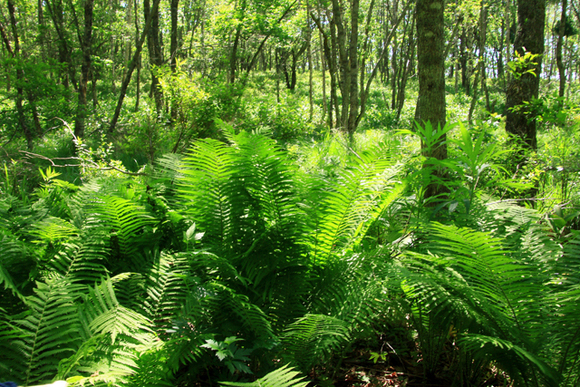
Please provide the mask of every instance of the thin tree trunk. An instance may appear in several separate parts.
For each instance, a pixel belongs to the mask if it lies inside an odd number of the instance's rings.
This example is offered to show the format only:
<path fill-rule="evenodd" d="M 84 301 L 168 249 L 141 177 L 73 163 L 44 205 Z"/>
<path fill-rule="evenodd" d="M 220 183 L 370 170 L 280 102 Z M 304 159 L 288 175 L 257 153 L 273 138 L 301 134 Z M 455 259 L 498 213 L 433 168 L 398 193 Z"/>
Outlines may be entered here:
<path fill-rule="evenodd" d="M 118 120 L 126 93 L 129 84 L 134 70 L 137 65 L 142 49 L 145 40 L 149 32 L 151 24 L 152 18 L 150 14 L 146 21 L 141 37 L 138 42 L 132 59 L 128 65 L 128 69 L 122 84 L 118 101 L 115 112 L 111 121 L 108 131 L 111 135 L 115 133 L 116 124 Z M 152 11 L 157 11 L 160 0 L 154 0 Z"/>
<path fill-rule="evenodd" d="M 16 105 L 19 125 L 27 141 L 27 147 L 30 151 L 33 147 L 33 134 L 27 124 L 23 106 L 24 92 L 23 86 L 24 80 L 24 72 L 22 69 L 22 64 L 17 62 L 16 65 L 16 75 L 17 83 L 16 88 L 17 92 Z M 7 0 L 11 27 L 14 41 L 14 48 L 12 49 L 7 38 L 7 34 L 5 33 L 4 28 L 2 28 L 4 40 L 5 40 L 6 48 L 14 59 L 20 60 L 20 44 L 16 18 L 15 17 L 15 8 L 13 0 Z"/>
<path fill-rule="evenodd" d="M 136 59 L 136 67 L 137 71 L 136 76 L 136 92 L 134 112 L 139 112 L 140 94 L 141 72 L 141 64 L 142 62 L 141 57 L 140 52 Z M 139 43 L 139 32 L 138 9 L 138 5 L 137 0 L 134 0 L 134 8 L 135 30 L 135 41 L 136 47 Z"/>
<path fill-rule="evenodd" d="M 339 86 L 341 91 L 342 103 L 340 118 L 337 117 L 338 125 L 340 129 L 346 131 L 347 129 L 348 111 L 350 99 L 350 84 L 351 80 L 348 54 L 346 41 L 347 37 L 347 32 L 344 25 L 342 14 L 343 14 L 343 10 L 338 0 L 332 0 L 332 8 L 334 25 L 336 29 L 336 49 L 338 53 L 340 73 L 340 79 Z"/>
<path fill-rule="evenodd" d="M 506 0 L 505 14 L 506 22 L 506 34 L 505 38 L 506 54 L 506 62 L 510 62 L 512 58 L 511 45 L 512 45 L 511 38 L 511 15 L 510 8 L 512 0 Z M 511 81 L 511 73 L 508 71 L 505 78 L 504 87 L 507 91 L 507 86 Z"/>
<path fill-rule="evenodd" d="M 404 65 L 403 73 L 398 87 L 397 104 L 397 108 L 396 121 L 399 122 L 406 96 L 406 86 L 411 65 L 411 61 L 415 54 L 415 48 L 416 44 L 414 36 L 415 24 L 415 19 L 413 16 L 410 32 L 408 48 L 406 51 L 405 59 L 403 63 Z"/>
<path fill-rule="evenodd" d="M 381 52 L 378 56 L 377 60 L 374 66 L 369 75 L 364 92 L 361 92 L 360 111 L 358 115 L 356 123 L 358 124 L 364 115 L 366 108 L 366 103 L 370 90 L 371 85 L 377 73 L 382 60 L 387 56 L 391 40 L 394 35 L 395 34 L 399 24 L 402 20 L 407 11 L 410 7 L 413 2 L 409 1 L 399 16 L 396 22 L 392 27 L 390 32 L 385 39 L 385 44 Z M 411 58 L 411 63 L 409 67 L 411 70 L 413 67 L 412 56 Z"/>
<path fill-rule="evenodd" d="M 178 14 L 179 0 L 171 0 L 170 8 L 171 20 L 170 47 L 170 65 L 172 73 L 175 74 L 177 70 L 177 63 L 178 41 Z M 171 98 L 170 105 L 170 112 L 171 118 L 173 122 L 177 119 L 178 115 L 178 111 L 175 100 Z M 177 143 L 176 146 L 177 149 Z"/>
<path fill-rule="evenodd" d="M 472 118 L 476 103 L 479 97 L 478 89 L 478 85 L 481 77 L 482 82 L 485 82 L 485 67 L 484 54 L 486 38 L 487 18 L 487 9 L 484 3 L 484 0 L 482 0 L 480 11 L 479 26 L 479 40 L 478 49 L 479 53 L 478 58 L 478 63 L 472 91 L 472 99 L 469 110 L 468 117 L 468 122 L 472 125 Z"/>
<path fill-rule="evenodd" d="M 235 81 L 236 76 L 237 60 L 237 53 L 240 39 L 241 35 L 242 26 L 241 23 L 237 27 L 232 50 L 230 57 L 230 68 L 228 80 L 228 83 L 233 84 Z"/>
<path fill-rule="evenodd" d="M 176 71 L 177 58 L 178 44 L 178 14 L 179 0 L 171 0 L 171 10 L 170 8 L 171 16 L 171 38 L 170 47 L 170 65 L 173 73 Z"/>
<path fill-rule="evenodd" d="M 360 4 L 359 0 L 351 0 L 351 32 L 350 36 L 348 60 L 349 60 L 350 83 L 349 97 L 350 95 L 348 120 L 346 129 L 352 143 L 354 137 L 354 133 L 356 129 L 359 104 L 358 83 L 358 17 Z"/>
<path fill-rule="evenodd" d="M 61 74 L 61 81 L 67 90 L 69 87 L 69 81 L 72 82 L 74 88 L 77 88 L 75 72 L 72 63 L 72 58 L 71 49 L 68 44 L 68 40 L 66 34 L 63 17 L 64 12 L 61 0 L 46 0 L 45 3 L 49 11 L 56 32 L 57 32 L 59 44 L 59 61 L 65 70 L 64 74 Z"/>
<path fill-rule="evenodd" d="M 92 27 L 93 29 L 93 14 L 94 0 L 85 0 L 84 9 L 84 33 L 80 42 L 82 54 L 81 79 L 80 77 L 77 111 L 74 133 L 77 138 L 84 136 L 85 124 L 85 120 L 87 116 L 87 91 L 89 76 L 91 65 Z"/>
<path fill-rule="evenodd" d="M 562 50 L 564 38 L 566 31 L 566 20 L 567 0 L 562 0 L 562 7 L 558 37 L 556 49 L 556 57 L 557 65 L 559 73 L 559 96 L 562 97 L 564 96 L 566 87 L 566 74 L 565 67 L 563 61 L 562 54 Z"/>
<path fill-rule="evenodd" d="M 163 65 L 163 56 L 161 50 L 161 45 L 159 37 L 159 10 L 155 8 L 151 9 L 150 4 L 150 0 L 144 0 L 143 5 L 146 20 L 150 19 L 151 21 L 147 36 L 147 43 L 151 66 L 160 67 Z M 151 91 L 155 100 L 156 110 L 158 114 L 162 112 L 163 106 L 163 100 L 159 80 L 154 69 L 152 72 Z"/>
<path fill-rule="evenodd" d="M 313 102 L 313 73 L 312 50 L 312 32 L 310 26 L 310 1 L 308 0 L 306 2 L 307 11 L 305 20 L 306 24 L 307 32 L 307 58 L 309 70 L 309 122 L 311 122 L 313 118 L 314 107 Z"/>

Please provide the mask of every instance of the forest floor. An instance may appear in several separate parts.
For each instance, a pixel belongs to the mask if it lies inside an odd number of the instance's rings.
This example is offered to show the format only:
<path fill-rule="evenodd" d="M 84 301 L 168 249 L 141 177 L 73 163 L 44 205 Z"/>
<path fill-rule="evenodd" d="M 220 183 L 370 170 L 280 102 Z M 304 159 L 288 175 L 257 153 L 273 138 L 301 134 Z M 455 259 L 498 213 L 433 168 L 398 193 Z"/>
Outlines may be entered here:
<path fill-rule="evenodd" d="M 368 355 L 357 358 L 353 357 L 345 360 L 343 366 L 338 374 L 342 375 L 341 380 L 334 381 L 334 386 L 344 387 L 351 386 L 369 387 L 384 386 L 411 386 L 419 383 L 416 377 L 408 372 L 404 366 L 393 366 L 383 361 L 373 362 Z"/>

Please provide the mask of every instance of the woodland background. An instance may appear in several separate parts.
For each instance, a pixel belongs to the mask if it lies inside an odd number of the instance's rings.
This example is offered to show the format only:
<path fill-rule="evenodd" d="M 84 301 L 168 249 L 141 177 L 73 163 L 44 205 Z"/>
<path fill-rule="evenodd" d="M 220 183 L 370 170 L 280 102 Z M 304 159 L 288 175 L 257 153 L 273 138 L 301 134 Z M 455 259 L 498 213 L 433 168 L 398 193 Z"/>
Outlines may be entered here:
<path fill-rule="evenodd" d="M 62 379 L 74 385 L 153 386 L 580 386 L 580 148 L 578 0 L 467 0 L 133 0 L 1 0 L 0 5 L 0 286 L 0 379 L 31 385 Z"/>

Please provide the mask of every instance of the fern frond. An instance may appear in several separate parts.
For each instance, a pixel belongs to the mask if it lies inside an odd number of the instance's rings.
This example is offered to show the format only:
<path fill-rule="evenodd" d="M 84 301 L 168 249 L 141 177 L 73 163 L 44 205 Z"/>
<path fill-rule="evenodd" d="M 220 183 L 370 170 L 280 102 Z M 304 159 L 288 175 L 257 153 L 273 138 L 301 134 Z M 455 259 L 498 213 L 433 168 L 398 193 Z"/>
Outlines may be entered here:
<path fill-rule="evenodd" d="M 35 276 L 33 273 L 37 270 L 37 266 L 40 252 L 32 245 L 23 241 L 18 239 L 18 236 L 13 234 L 7 230 L 0 230 L 0 284 L 3 284 L 4 289 L 9 290 L 16 297 L 23 299 L 24 295 L 22 294 L 24 289 L 29 287 L 29 281 L 33 281 Z M 9 309 L 9 306 L 3 304 L 3 297 L 0 297 L 0 305 Z"/>
<path fill-rule="evenodd" d="M 545 348 L 546 357 L 552 359 L 559 372 L 568 380 L 578 375 L 578 364 L 580 364 L 580 326 L 578 322 L 580 318 L 580 271 L 580 233 L 574 231 L 563 244 L 561 254 L 553 264 L 550 281 L 544 285 L 551 289 L 546 299 L 547 305 L 551 306 L 549 313 L 543 323 L 550 327 L 548 333 L 551 345 Z"/>
<path fill-rule="evenodd" d="M 277 336 L 274 333 L 268 316 L 257 306 L 249 301 L 248 296 L 239 293 L 219 282 L 214 282 L 203 285 L 207 293 L 206 299 L 202 302 L 207 305 L 212 313 L 211 317 L 214 323 L 218 326 L 236 326 L 237 329 L 243 328 L 251 335 L 259 340 L 268 341 Z M 236 324 L 230 325 L 232 321 L 236 321 Z M 220 332 L 222 335 L 226 332 Z"/>
<path fill-rule="evenodd" d="M 350 334 L 348 324 L 341 320 L 328 315 L 316 314 L 307 314 L 288 326 L 281 338 L 282 344 L 285 349 L 285 355 L 289 362 L 294 362 L 298 365 L 300 369 L 307 370 L 313 366 L 328 360 L 331 354 L 350 340 Z"/>
<path fill-rule="evenodd" d="M 397 169 L 388 169 L 393 166 L 393 161 L 389 158 L 378 157 L 374 152 L 358 160 L 341 174 L 332 191 L 328 192 L 324 200 L 322 216 L 318 224 L 315 238 L 311 245 L 312 253 L 314 262 L 323 266 L 336 254 L 343 255 L 349 251 L 353 245 L 365 235 L 373 217 L 385 210 L 402 190 L 397 190 L 397 194 L 384 200 L 383 192 L 394 182 L 393 178 L 397 173 Z"/>
<path fill-rule="evenodd" d="M 0 285 L 4 285 L 4 290 L 10 290 L 14 296 L 18 297 L 18 298 L 22 299 L 24 298 L 20 291 L 15 284 L 11 274 L 9 272 L 4 266 L 0 259 Z"/>
<path fill-rule="evenodd" d="M 143 316 L 130 309 L 123 307 L 117 300 L 113 287 L 113 281 L 110 279 L 102 282 L 101 285 L 89 289 L 88 295 L 84 295 L 84 305 L 81 312 L 84 321 L 89 322 L 88 327 L 92 334 L 103 334 L 110 335 L 112 344 L 114 344 L 117 336 L 121 334 L 132 337 L 132 333 L 140 331 L 151 332 L 151 322 Z"/>
<path fill-rule="evenodd" d="M 251 383 L 233 382 L 218 382 L 224 386 L 247 387 L 306 387 L 309 383 L 304 381 L 303 377 L 297 378 L 300 374 L 299 372 L 295 371 L 287 365 L 286 365 L 278 369 L 269 373 L 265 376 Z"/>
<path fill-rule="evenodd" d="M 75 375 L 72 380 L 82 385 L 87 382 L 94 383 L 111 383 L 116 386 L 121 385 L 138 371 L 137 360 L 140 352 L 146 351 L 155 345 L 155 336 L 152 332 L 150 321 L 138 313 L 121 305 L 118 301 L 113 287 L 116 279 L 105 279 L 98 285 L 88 288 L 88 292 L 81 295 L 83 301 L 79 308 L 79 320 L 81 326 L 77 334 L 83 340 L 82 344 L 74 354 L 60 363 L 58 377 L 65 378 Z"/>
<path fill-rule="evenodd" d="M 524 348 L 504 339 L 476 334 L 468 334 L 461 337 L 458 342 L 464 349 L 474 354 L 475 357 L 482 356 L 495 360 L 513 377 L 518 377 L 520 384 L 529 378 L 529 364 L 533 364 L 545 381 L 550 386 L 557 386 L 562 377 L 540 357 Z"/>
<path fill-rule="evenodd" d="M 58 277 L 62 278 L 66 277 L 72 283 L 76 282 L 86 284 L 98 282 L 107 272 L 103 264 L 105 258 L 108 251 L 102 242 L 95 238 L 86 235 L 83 242 L 73 239 L 69 242 L 62 245 L 49 262 L 47 262 L 44 268 L 49 276 L 56 278 Z"/>
<path fill-rule="evenodd" d="M 21 368 L 21 360 L 20 355 L 13 344 L 15 342 L 22 339 L 26 336 L 25 332 L 15 326 L 10 320 L 9 314 L 4 309 L 0 308 L 0 352 L 2 355 L 0 358 L 0 374 L 8 376 L 13 374 L 12 370 Z"/>
<path fill-rule="evenodd" d="M 404 263 L 412 273 L 404 274 L 403 286 L 409 297 L 418 303 L 413 307 L 422 312 L 417 317 L 427 327 L 436 322 L 442 334 L 453 325 L 458 331 L 490 336 L 522 348 L 537 357 L 543 343 L 546 331 L 541 324 L 543 318 L 545 289 L 542 278 L 542 266 L 536 262 L 522 259 L 502 247 L 502 240 L 481 232 L 436 224 L 429 226 L 427 241 L 424 246 L 431 254 L 407 253 Z"/>
<path fill-rule="evenodd" d="M 303 238 L 304 232 L 303 222 L 304 216 L 298 204 L 298 197 L 293 180 L 294 176 L 285 153 L 270 139 L 262 136 L 241 134 L 236 137 L 237 150 L 234 155 L 235 161 L 234 172 L 231 178 L 232 227 L 235 231 L 234 236 L 237 241 L 232 252 L 233 262 L 244 277 L 250 281 L 252 286 L 263 299 L 271 300 L 288 297 L 289 293 L 277 285 L 281 282 L 286 281 L 289 277 L 299 281 L 297 274 L 305 272 L 307 262 L 304 256 L 304 250 L 300 242 Z"/>
<path fill-rule="evenodd" d="M 35 236 L 47 243 L 57 243 L 60 241 L 68 239 L 79 234 L 79 230 L 72 224 L 68 221 L 61 218 L 51 217 L 49 216 L 34 225 L 30 234 Z"/>
<path fill-rule="evenodd" d="M 467 229 L 459 229 L 452 227 L 435 224 L 431 228 L 432 239 L 427 247 L 433 254 L 447 257 L 441 262 L 456 270 L 475 292 L 500 309 L 505 316 L 509 316 L 511 321 L 522 329 L 528 319 L 518 312 L 524 312 L 526 308 L 520 308 L 522 301 L 530 300 L 537 303 L 538 298 L 542 296 L 542 279 L 537 277 L 541 270 L 532 262 L 522 263 L 518 261 L 507 251 L 503 247 L 501 239 Z"/>
<path fill-rule="evenodd" d="M 27 304 L 31 310 L 25 316 L 15 321 L 16 325 L 20 327 L 27 335 L 22 340 L 15 343 L 23 355 L 23 362 L 17 375 L 24 385 L 38 384 L 52 380 L 60 360 L 74 353 L 80 342 L 79 332 L 80 328 L 75 301 L 81 289 L 78 285 L 71 285 L 66 281 L 61 279 L 37 284 L 34 295 L 27 297 Z"/>
<path fill-rule="evenodd" d="M 228 184 L 232 171 L 233 160 L 232 155 L 232 149 L 225 144 L 214 140 L 205 140 L 196 142 L 190 152 L 183 160 L 183 169 L 180 171 L 183 177 L 178 182 L 178 187 L 179 194 L 187 204 L 185 210 L 191 217 L 201 230 L 205 232 L 205 239 L 209 244 L 218 245 L 231 243 L 229 237 L 232 231 L 228 222 L 231 206 L 228 199 Z"/>
<path fill-rule="evenodd" d="M 140 252 L 144 245 L 151 243 L 152 234 L 150 229 L 155 222 L 154 218 L 148 214 L 146 210 L 141 206 L 129 200 L 113 196 L 99 196 L 95 202 L 91 204 L 90 214 L 87 220 L 87 231 L 97 233 L 106 238 L 110 238 L 113 246 L 118 246 L 118 253 L 126 262 L 119 263 L 128 271 L 137 271 L 140 266 L 139 262 L 133 262 L 132 258 Z"/>
<path fill-rule="evenodd" d="M 161 253 L 153 267 L 148 273 L 146 281 L 146 287 L 147 297 L 144 301 L 144 308 L 147 312 L 147 316 L 154 322 L 156 331 L 160 334 L 169 329 L 184 304 L 189 290 L 184 277 L 187 274 L 188 262 L 186 258 L 178 257 L 169 254 Z"/>

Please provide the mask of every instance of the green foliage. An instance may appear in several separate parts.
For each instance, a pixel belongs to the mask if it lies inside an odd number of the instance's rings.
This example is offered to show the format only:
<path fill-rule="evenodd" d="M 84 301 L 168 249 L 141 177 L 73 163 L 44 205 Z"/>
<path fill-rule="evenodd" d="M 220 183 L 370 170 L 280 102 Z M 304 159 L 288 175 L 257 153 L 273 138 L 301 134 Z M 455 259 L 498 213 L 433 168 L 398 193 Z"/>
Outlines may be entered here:
<path fill-rule="evenodd" d="M 251 354 L 251 349 L 246 349 L 237 345 L 236 342 L 244 340 L 233 336 L 225 338 L 224 342 L 218 342 L 212 339 L 208 339 L 201 347 L 215 351 L 216 357 L 227 366 L 233 375 L 236 371 L 250 374 L 252 373 L 246 363 L 251 359 L 247 356 Z"/>
<path fill-rule="evenodd" d="M 539 377 L 548 385 L 557 385 L 561 380 L 561 370 L 556 370 L 560 360 L 554 358 L 555 353 L 563 354 L 553 347 L 546 349 L 545 340 L 559 330 L 569 331 L 560 318 L 552 319 L 550 309 L 556 305 L 546 301 L 553 295 L 551 288 L 546 285 L 557 272 L 546 271 L 546 264 L 558 259 L 548 249 L 555 246 L 530 245 L 523 233 L 519 253 L 506 250 L 501 239 L 467 229 L 433 224 L 428 231 L 421 253 L 409 253 L 403 261 L 406 267 L 414 274 L 406 276 L 402 283 L 404 292 L 412 299 L 411 308 L 420 339 L 422 335 L 442 337 L 439 344 L 425 343 L 429 352 L 424 354 L 426 363 L 435 371 L 446 340 L 450 340 L 451 328 L 456 336 L 458 350 L 469 352 L 468 358 L 496 361 L 516 381 L 521 382 Z M 562 349 L 571 345 L 576 346 L 578 338 L 573 337 L 574 344 L 562 342 Z M 553 346 L 557 341 L 550 340 Z"/>
<path fill-rule="evenodd" d="M 297 378 L 300 374 L 287 366 L 283 366 L 277 370 L 271 372 L 267 375 L 251 383 L 227 382 L 220 382 L 220 385 L 226 386 L 247 387 L 306 387 L 309 382 L 302 382 L 303 378 Z"/>
<path fill-rule="evenodd" d="M 0 359 L 0 370 L 21 383 L 45 383 L 59 377 L 74 385 L 187 385 L 224 379 L 223 385 L 306 385 L 289 364 L 306 374 L 338 369 L 341 361 L 359 342 L 370 342 L 382 326 L 400 333 L 388 345 L 426 377 L 451 384 L 480 384 L 493 368 L 518 385 L 536 379 L 539 385 L 572 385 L 576 377 L 580 335 L 577 328 L 580 236 L 574 229 L 576 210 L 560 207 L 547 216 L 488 195 L 511 186 L 498 162 L 506 154 L 492 135 L 459 125 L 446 128 L 451 159 L 441 164 L 450 170 L 449 185 L 453 190 L 446 212 L 424 206 L 410 195 L 427 180 L 400 161 L 426 162 L 424 155 L 400 156 L 407 140 L 401 136 L 375 144 L 376 132 L 352 145 L 335 137 L 316 145 L 294 145 L 288 152 L 263 135 L 227 131 L 227 143 L 211 139 L 198 140 L 184 157 L 165 155 L 149 176 L 130 178 L 110 175 L 88 179 L 81 188 L 61 180 L 53 168 L 41 169 L 41 183 L 29 205 L 9 195 L 0 199 L 0 279 L 2 283 L 0 313 L 0 348 L 16 348 L 18 355 Z M 422 127 L 426 144 L 436 145 L 441 133 Z M 382 349 L 372 348 L 373 360 L 389 360 Z M 447 225 L 427 220 L 436 216 Z"/>
<path fill-rule="evenodd" d="M 538 75 L 534 66 L 537 66 L 539 63 L 534 61 L 542 55 L 538 54 L 533 54 L 530 52 L 525 52 L 523 55 L 515 51 L 513 60 L 508 62 L 508 67 L 510 72 L 514 78 L 518 79 L 527 74 L 537 77 Z"/>
<path fill-rule="evenodd" d="M 564 32 L 563 36 L 568 37 L 573 36 L 578 34 L 578 30 L 571 20 L 571 18 L 566 15 L 565 19 L 564 28 Z M 555 35 L 559 35 L 560 33 L 561 20 L 557 20 L 556 23 L 552 29 L 552 33 Z"/>

